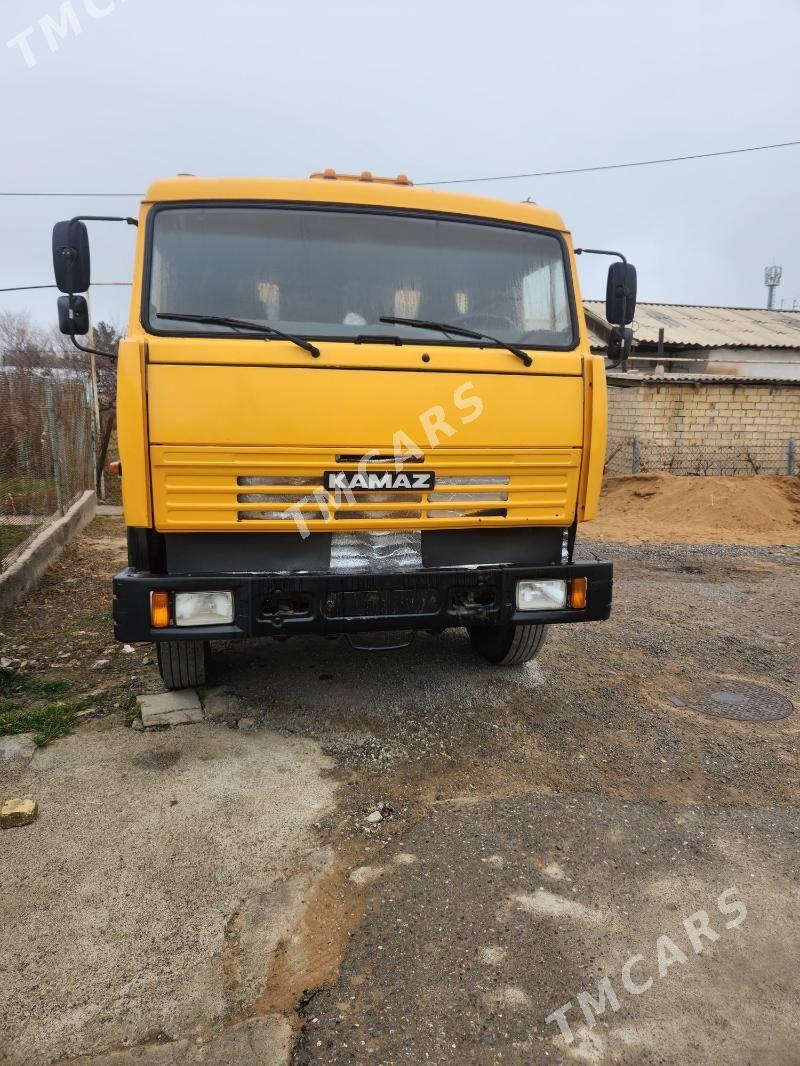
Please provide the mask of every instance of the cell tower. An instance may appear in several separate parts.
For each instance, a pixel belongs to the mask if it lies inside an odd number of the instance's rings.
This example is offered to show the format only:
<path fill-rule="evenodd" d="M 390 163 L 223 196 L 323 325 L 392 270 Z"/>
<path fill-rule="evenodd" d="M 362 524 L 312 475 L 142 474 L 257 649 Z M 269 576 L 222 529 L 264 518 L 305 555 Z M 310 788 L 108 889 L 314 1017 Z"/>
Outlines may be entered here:
<path fill-rule="evenodd" d="M 764 275 L 765 284 L 768 289 L 767 309 L 774 309 L 775 290 L 779 286 L 782 275 L 782 266 L 774 265 L 769 267 L 765 268 Z"/>

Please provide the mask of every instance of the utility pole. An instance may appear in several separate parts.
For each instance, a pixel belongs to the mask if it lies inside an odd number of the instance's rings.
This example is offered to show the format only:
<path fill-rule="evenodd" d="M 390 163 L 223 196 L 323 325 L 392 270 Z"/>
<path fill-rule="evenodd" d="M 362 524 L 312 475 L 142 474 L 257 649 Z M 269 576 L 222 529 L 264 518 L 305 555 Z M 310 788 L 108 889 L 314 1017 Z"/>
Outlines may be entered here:
<path fill-rule="evenodd" d="M 767 309 L 772 310 L 774 306 L 775 291 L 780 283 L 782 275 L 782 266 L 774 265 L 769 267 L 765 268 L 764 275 L 765 284 L 768 290 Z"/>
<path fill-rule="evenodd" d="M 93 403 L 95 449 L 94 453 L 96 456 L 101 447 L 102 431 L 99 404 L 99 395 L 95 354 L 91 353 L 90 358 L 90 368 Z M 89 346 L 93 348 L 95 344 L 95 340 L 91 309 L 90 295 L 87 290 L 87 303 L 89 314 L 90 327 L 88 336 Z M 95 488 L 100 499 L 105 499 L 104 473 L 102 469 L 95 482 Z"/>

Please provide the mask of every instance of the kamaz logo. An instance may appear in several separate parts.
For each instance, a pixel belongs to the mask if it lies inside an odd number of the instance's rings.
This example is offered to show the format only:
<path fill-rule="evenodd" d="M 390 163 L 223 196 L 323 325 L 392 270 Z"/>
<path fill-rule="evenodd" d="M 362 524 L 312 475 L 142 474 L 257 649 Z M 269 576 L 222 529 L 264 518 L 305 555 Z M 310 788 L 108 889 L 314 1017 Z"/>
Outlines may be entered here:
<path fill-rule="evenodd" d="M 435 475 L 433 471 L 352 471 L 326 471 L 323 475 L 323 485 L 326 491 L 356 492 L 415 491 L 425 492 L 434 489 Z"/>

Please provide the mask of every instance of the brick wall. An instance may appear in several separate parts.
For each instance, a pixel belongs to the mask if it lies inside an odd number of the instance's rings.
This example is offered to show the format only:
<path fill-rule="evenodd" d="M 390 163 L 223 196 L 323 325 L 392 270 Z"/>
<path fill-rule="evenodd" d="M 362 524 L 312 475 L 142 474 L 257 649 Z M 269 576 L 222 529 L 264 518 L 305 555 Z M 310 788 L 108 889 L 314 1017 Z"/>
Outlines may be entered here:
<path fill-rule="evenodd" d="M 629 473 L 635 463 L 633 440 L 638 436 L 639 470 L 671 469 L 677 473 L 787 473 L 789 438 L 796 438 L 800 448 L 800 385 L 699 384 L 646 384 L 632 388 L 609 388 L 609 473 Z"/>

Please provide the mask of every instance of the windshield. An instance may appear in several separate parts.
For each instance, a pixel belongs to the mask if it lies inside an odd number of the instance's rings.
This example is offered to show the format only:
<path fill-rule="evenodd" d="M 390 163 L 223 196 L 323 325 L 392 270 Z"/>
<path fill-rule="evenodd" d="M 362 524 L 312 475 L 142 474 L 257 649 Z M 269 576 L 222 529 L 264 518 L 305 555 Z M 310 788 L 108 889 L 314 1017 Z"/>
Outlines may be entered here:
<path fill-rule="evenodd" d="M 339 209 L 227 206 L 159 208 L 153 222 L 148 324 L 154 333 L 229 332 L 223 325 L 158 320 L 159 313 L 224 316 L 264 323 L 292 335 L 346 340 L 394 337 L 408 343 L 485 344 L 402 325 L 381 323 L 381 315 L 433 320 L 493 334 L 503 341 L 531 347 L 572 348 L 573 333 L 562 243 L 557 235 L 529 229 L 420 216 Z"/>

